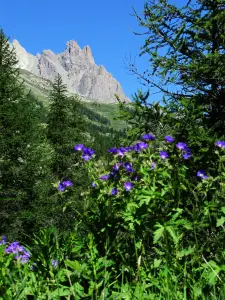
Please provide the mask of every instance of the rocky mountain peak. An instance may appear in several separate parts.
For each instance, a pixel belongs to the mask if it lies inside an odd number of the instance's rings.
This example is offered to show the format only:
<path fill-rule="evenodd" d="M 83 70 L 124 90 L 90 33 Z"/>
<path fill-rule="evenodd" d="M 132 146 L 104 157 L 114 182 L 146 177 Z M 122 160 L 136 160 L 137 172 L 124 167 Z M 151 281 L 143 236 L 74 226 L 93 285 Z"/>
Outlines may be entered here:
<path fill-rule="evenodd" d="M 79 55 L 81 51 L 80 47 L 79 46 L 76 41 L 70 40 L 72 41 L 67 42 L 66 45 L 66 49 L 65 51 L 69 53 L 71 55 Z"/>
<path fill-rule="evenodd" d="M 58 72 L 60 74 L 69 91 L 80 95 L 87 99 L 109 103 L 117 102 L 116 101 L 114 94 L 116 94 L 124 101 L 128 102 L 129 100 L 124 94 L 120 84 L 103 66 L 97 66 L 94 61 L 90 47 L 86 45 L 82 50 L 76 41 L 71 40 L 66 43 L 65 51 L 57 54 L 50 50 L 43 50 L 42 53 L 35 56 L 27 52 L 20 44 L 17 40 L 14 40 L 12 44 L 16 52 L 19 62 L 19 67 L 43 78 L 53 81 Z"/>

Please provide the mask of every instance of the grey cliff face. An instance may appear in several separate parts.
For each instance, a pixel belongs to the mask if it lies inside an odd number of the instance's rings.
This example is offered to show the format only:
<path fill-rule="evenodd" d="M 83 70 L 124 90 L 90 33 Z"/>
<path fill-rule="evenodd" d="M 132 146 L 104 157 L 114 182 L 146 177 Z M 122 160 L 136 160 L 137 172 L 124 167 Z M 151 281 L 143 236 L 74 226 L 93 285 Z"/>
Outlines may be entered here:
<path fill-rule="evenodd" d="M 130 101 L 124 94 L 120 83 L 107 72 L 104 66 L 97 66 L 94 61 L 90 47 L 86 45 L 82 50 L 76 42 L 72 40 L 67 42 L 65 51 L 60 53 L 56 54 L 50 50 L 44 50 L 40 55 L 39 53 L 35 56 L 29 53 L 21 46 L 17 40 L 13 40 L 12 44 L 16 52 L 19 63 L 19 67 L 28 71 L 40 77 L 53 81 L 58 72 L 62 77 L 63 81 L 67 86 L 69 91 L 80 95 L 89 100 L 95 100 L 107 103 L 111 103 L 116 102 L 114 94 L 118 95 L 122 101 L 128 102 Z"/>

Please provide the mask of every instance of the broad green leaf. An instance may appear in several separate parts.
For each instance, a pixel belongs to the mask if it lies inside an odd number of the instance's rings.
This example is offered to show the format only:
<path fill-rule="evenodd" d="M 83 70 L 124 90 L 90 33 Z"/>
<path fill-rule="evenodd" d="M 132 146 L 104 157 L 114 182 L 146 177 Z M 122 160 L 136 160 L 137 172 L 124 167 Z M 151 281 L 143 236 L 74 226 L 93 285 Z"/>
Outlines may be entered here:
<path fill-rule="evenodd" d="M 158 268 L 160 265 L 162 261 L 161 259 L 154 259 L 154 268 Z"/>
<path fill-rule="evenodd" d="M 177 245 L 179 241 L 179 236 L 178 238 L 177 234 L 174 229 L 170 226 L 166 226 L 167 231 L 168 231 L 172 238 L 175 244 Z"/>
<path fill-rule="evenodd" d="M 190 247 L 187 249 L 182 249 L 182 250 L 178 252 L 178 257 L 182 257 L 192 254 L 194 251 L 194 247 Z"/>
<path fill-rule="evenodd" d="M 81 269 L 80 263 L 76 260 L 74 261 L 66 260 L 65 263 L 67 266 L 74 270 L 78 271 L 82 270 Z"/>
<path fill-rule="evenodd" d="M 154 244 L 157 243 L 160 238 L 163 237 L 164 232 L 165 228 L 161 225 L 157 226 L 159 227 L 154 233 L 154 238 L 153 242 Z"/>
<path fill-rule="evenodd" d="M 217 219 L 217 225 L 216 226 L 218 227 L 223 225 L 225 221 L 225 217 L 221 217 L 220 219 Z"/>

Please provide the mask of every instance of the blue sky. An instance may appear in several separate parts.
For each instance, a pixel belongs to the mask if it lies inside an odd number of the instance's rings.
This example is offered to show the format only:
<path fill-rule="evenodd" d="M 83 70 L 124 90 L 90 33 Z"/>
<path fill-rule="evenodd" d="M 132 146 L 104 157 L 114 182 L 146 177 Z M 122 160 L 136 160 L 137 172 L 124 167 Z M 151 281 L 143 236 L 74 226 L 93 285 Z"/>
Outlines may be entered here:
<path fill-rule="evenodd" d="M 129 75 L 125 63 L 129 57 L 136 60 L 142 69 L 147 67 L 147 57 L 140 60 L 138 59 L 139 50 L 144 41 L 144 36 L 134 36 L 133 31 L 138 31 L 138 23 L 133 14 L 132 5 L 140 13 L 143 9 L 145 0 L 115 0 L 111 1 L 99 0 L 94 1 L 90 0 L 59 0 L 39 0 L 37 1 L 25 0 L 2 1 L 0 13 L 0 25 L 8 36 L 10 36 L 10 40 L 17 39 L 24 48 L 30 53 L 35 54 L 45 49 L 50 49 L 56 53 L 64 51 L 67 40 L 76 40 L 82 49 L 86 44 L 91 47 L 96 64 L 104 66 L 121 84 L 126 95 L 129 97 L 136 92 L 138 88 L 145 90 L 138 82 L 134 75 Z M 176 4 L 183 2 L 185 0 L 172 0 L 171 3 Z M 153 100 L 160 100 L 160 94 L 151 98 Z"/>

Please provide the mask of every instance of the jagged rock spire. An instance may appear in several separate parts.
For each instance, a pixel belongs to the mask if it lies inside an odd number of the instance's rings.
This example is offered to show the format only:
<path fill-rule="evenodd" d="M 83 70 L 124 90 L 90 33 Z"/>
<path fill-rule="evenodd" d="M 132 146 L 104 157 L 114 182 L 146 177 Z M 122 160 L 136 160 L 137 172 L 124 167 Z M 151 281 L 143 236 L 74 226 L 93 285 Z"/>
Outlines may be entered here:
<path fill-rule="evenodd" d="M 35 56 L 29 53 L 21 46 L 16 39 L 12 43 L 16 51 L 19 62 L 21 68 L 31 72 L 36 75 L 49 80 L 53 81 L 58 72 L 67 86 L 69 91 L 76 93 L 90 100 L 99 100 L 102 102 L 111 103 L 116 101 L 114 94 L 116 94 L 124 101 L 130 101 L 124 94 L 120 84 L 103 66 L 97 66 L 94 61 L 90 47 L 86 45 L 82 50 L 76 41 L 72 40 L 67 42 L 65 50 L 66 51 L 56 54 L 50 50 L 43 50 L 42 53 Z"/>

